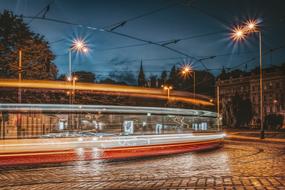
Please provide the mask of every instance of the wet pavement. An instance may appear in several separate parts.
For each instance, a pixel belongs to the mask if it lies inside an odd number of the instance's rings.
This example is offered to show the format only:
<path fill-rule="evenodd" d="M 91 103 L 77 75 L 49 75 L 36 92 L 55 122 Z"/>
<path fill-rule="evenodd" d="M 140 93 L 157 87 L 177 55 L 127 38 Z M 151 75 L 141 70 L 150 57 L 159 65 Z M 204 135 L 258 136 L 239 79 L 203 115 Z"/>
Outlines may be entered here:
<path fill-rule="evenodd" d="M 4 167 L 0 168 L 0 190 L 29 189 L 87 189 L 285 189 L 285 144 L 278 144 L 250 142 L 242 141 L 243 142 L 226 140 L 224 148 L 219 149 L 175 155 L 116 161 L 102 161 L 98 160 L 78 161 L 56 164 L 27 165 L 22 166 Z"/>

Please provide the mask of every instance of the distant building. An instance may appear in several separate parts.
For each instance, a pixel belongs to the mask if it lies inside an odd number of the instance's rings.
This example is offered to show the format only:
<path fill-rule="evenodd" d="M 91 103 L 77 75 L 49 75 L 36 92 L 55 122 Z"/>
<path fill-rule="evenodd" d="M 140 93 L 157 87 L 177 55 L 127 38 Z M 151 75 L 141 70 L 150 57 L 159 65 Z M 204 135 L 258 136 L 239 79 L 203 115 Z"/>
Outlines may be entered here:
<path fill-rule="evenodd" d="M 143 68 L 142 61 L 141 62 L 138 78 L 138 86 L 145 87 L 147 84 L 146 78 L 144 72 Z"/>
<path fill-rule="evenodd" d="M 238 76 L 233 76 L 230 74 L 227 76 L 224 75 L 217 80 L 216 86 L 219 86 L 220 92 L 220 105 L 221 113 L 223 113 L 223 105 L 226 105 L 235 94 L 238 94 L 242 97 L 250 99 L 252 104 L 254 115 L 250 125 L 256 126 L 258 124 L 260 116 L 260 91 L 259 74 L 258 70 L 254 70 L 254 71 L 246 73 L 242 73 Z M 268 68 L 263 70 L 263 111 L 264 111 L 263 115 L 265 116 L 269 114 L 281 114 L 285 117 L 285 66 L 283 63 L 283 66 L 279 67 Z M 283 125 L 284 127 L 284 120 Z"/>

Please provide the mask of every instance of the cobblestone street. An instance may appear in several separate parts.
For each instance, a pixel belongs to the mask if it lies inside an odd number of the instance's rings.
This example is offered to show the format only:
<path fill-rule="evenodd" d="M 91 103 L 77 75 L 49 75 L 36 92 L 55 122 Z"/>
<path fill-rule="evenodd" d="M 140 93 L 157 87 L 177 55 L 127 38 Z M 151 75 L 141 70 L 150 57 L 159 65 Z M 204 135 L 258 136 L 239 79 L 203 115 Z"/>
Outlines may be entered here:
<path fill-rule="evenodd" d="M 89 189 L 193 189 L 285 189 L 285 144 L 278 144 L 247 142 L 230 141 L 228 140 L 223 148 L 215 150 L 200 152 L 138 159 L 118 161 L 80 161 L 61 164 L 49 164 L 34 166 L 30 166 L 8 167 L 0 169 L 0 190 L 29 189 Z"/>

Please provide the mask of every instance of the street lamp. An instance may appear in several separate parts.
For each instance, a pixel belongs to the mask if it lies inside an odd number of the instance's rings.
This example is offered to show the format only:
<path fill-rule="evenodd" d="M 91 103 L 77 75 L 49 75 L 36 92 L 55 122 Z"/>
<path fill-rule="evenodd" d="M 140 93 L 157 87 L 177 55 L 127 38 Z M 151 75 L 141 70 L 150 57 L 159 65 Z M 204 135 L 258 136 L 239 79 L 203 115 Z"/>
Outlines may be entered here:
<path fill-rule="evenodd" d="M 75 87 L 76 81 L 79 79 L 75 76 L 71 76 L 73 77 L 67 77 L 67 80 L 72 83 L 72 90 L 68 91 L 67 90 L 67 94 L 69 97 L 69 104 L 73 104 L 75 101 Z M 71 126 L 75 126 L 72 124 L 74 124 L 73 119 L 74 118 L 72 113 L 70 116 L 71 119 L 70 120 L 68 119 L 69 122 Z"/>
<path fill-rule="evenodd" d="M 66 79 L 72 83 L 72 92 L 68 92 L 68 96 L 69 94 L 71 96 L 70 103 L 71 104 L 73 104 L 75 100 L 75 87 L 76 81 L 79 79 L 75 76 L 71 77 L 69 77 Z"/>
<path fill-rule="evenodd" d="M 69 103 L 70 101 L 70 104 L 74 102 L 75 96 L 75 83 L 78 78 L 74 76 L 72 76 L 72 51 L 74 51 L 87 54 L 89 50 L 85 41 L 81 39 L 74 39 L 69 49 L 68 48 L 69 58 L 69 75 L 66 79 L 72 83 L 72 92 L 69 92 L 69 94 L 73 96 L 71 97 L 70 95 Z"/>
<path fill-rule="evenodd" d="M 259 53 L 260 61 L 259 59 L 260 69 L 260 75 L 259 79 L 260 91 L 260 122 L 261 128 L 260 138 L 263 139 L 264 139 L 264 134 L 263 115 L 263 90 L 262 63 L 262 36 L 261 31 L 258 27 L 258 21 L 256 20 L 247 20 L 243 26 L 239 26 L 233 29 L 232 32 L 232 39 L 235 41 L 239 41 L 244 40 L 247 36 L 248 35 L 252 33 L 258 33 L 259 39 Z"/>
<path fill-rule="evenodd" d="M 72 52 L 73 51 L 79 52 L 82 53 L 86 53 L 84 54 L 88 53 L 89 49 L 87 46 L 86 42 L 84 40 L 80 39 L 76 39 L 74 40 L 73 41 L 71 46 L 68 50 L 69 56 L 69 77 L 72 77 L 72 59 L 71 61 L 72 54 L 71 56 Z"/>
<path fill-rule="evenodd" d="M 192 64 L 184 64 L 181 68 L 181 75 L 184 77 L 182 78 L 186 78 L 192 75 L 193 72 L 193 89 L 194 99 L 194 103 L 196 103 L 196 73 L 194 69 L 192 68 Z M 210 57 L 206 57 L 196 60 L 199 62 L 203 61 L 204 60 L 213 59 L 217 56 L 208 56 Z"/>
<path fill-rule="evenodd" d="M 167 90 L 167 94 L 168 100 L 170 97 L 170 90 L 174 89 L 173 88 L 172 86 L 166 85 L 162 85 L 161 87 L 165 90 Z"/>
<path fill-rule="evenodd" d="M 184 78 L 189 77 L 187 76 L 192 75 L 193 72 L 193 89 L 194 99 L 194 103 L 196 103 L 196 79 L 195 72 L 191 66 L 192 65 L 187 65 L 189 64 L 185 65 L 182 67 L 181 73 Z"/>

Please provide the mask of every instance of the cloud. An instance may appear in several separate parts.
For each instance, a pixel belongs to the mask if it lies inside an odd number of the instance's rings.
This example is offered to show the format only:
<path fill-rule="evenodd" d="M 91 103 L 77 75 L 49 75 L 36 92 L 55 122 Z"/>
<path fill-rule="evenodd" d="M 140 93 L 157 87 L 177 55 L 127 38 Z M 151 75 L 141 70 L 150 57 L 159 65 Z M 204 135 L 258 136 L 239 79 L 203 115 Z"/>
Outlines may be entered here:
<path fill-rule="evenodd" d="M 132 71 L 129 71 L 127 70 L 122 72 L 115 71 L 111 71 L 109 74 L 110 78 L 112 78 L 112 79 L 117 81 L 118 82 L 124 82 L 130 85 L 136 85 L 137 83 L 136 77 Z"/>
<path fill-rule="evenodd" d="M 110 65 L 116 66 L 129 65 L 134 63 L 135 62 L 137 61 L 135 60 L 131 60 L 127 58 L 123 58 L 115 57 L 116 58 L 112 58 L 108 63 Z"/>

